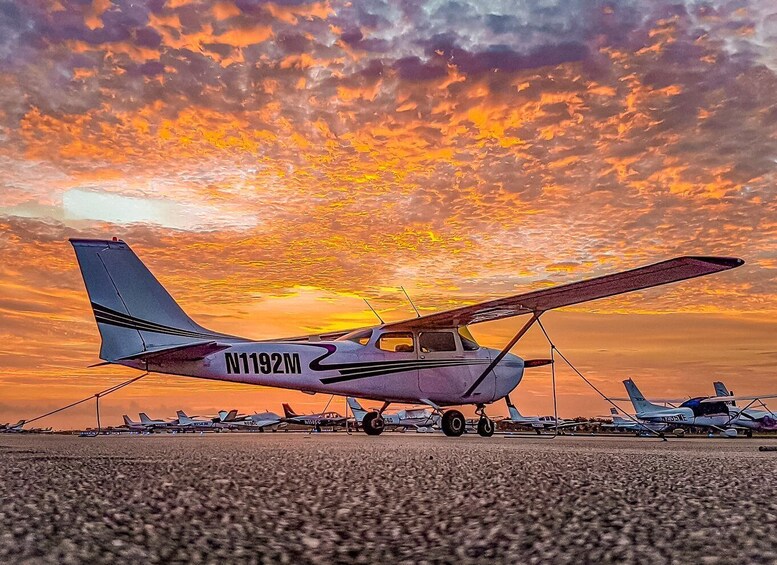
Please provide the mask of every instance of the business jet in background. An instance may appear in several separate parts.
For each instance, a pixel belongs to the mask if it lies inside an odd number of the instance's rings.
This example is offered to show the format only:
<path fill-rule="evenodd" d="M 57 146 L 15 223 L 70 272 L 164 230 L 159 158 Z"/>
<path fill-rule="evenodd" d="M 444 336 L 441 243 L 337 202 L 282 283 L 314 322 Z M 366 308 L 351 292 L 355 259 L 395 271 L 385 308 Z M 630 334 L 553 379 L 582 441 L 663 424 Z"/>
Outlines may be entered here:
<path fill-rule="evenodd" d="M 467 424 L 461 411 L 444 407 L 474 405 L 479 416 L 478 430 L 484 437 L 494 434 L 494 423 L 485 413 L 486 406 L 505 397 L 522 381 L 526 361 L 508 352 L 545 311 L 729 270 L 744 264 L 742 259 L 721 257 L 681 257 L 635 269 L 414 318 L 362 328 L 262 341 L 215 332 L 197 324 L 181 308 L 124 241 L 114 240 L 71 239 L 102 339 L 99 357 L 105 361 L 146 371 L 346 396 L 382 401 L 382 407 L 363 416 L 362 427 L 368 435 L 379 435 L 385 427 L 384 411 L 393 403 L 425 404 L 441 415 L 441 427 L 447 436 L 461 436 Z M 501 351 L 479 346 L 466 326 L 521 315 L 531 317 Z"/>

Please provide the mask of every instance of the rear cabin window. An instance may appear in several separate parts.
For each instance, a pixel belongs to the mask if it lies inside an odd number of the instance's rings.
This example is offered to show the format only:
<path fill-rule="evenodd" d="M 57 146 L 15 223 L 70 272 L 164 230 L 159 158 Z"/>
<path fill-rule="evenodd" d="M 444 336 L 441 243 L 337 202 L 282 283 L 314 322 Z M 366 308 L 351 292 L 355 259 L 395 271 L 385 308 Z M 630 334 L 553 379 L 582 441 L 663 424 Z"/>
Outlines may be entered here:
<path fill-rule="evenodd" d="M 419 337 L 419 343 L 420 351 L 424 353 L 437 352 L 445 352 L 456 351 L 456 345 L 454 335 L 452 332 L 422 332 Z"/>
<path fill-rule="evenodd" d="M 415 351 L 413 334 L 408 332 L 397 332 L 395 333 L 385 333 L 378 338 L 376 345 L 381 351 L 398 352 L 404 352 L 411 353 Z"/>

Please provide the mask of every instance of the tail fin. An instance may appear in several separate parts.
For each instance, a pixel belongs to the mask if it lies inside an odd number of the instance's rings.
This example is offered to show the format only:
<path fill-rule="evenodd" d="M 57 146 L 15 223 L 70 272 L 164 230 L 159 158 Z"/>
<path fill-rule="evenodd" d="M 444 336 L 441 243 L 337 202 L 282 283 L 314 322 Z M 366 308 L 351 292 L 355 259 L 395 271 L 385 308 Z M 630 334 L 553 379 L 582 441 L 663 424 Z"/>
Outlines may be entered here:
<path fill-rule="evenodd" d="M 155 348 L 186 344 L 208 339 L 230 337 L 206 329 L 198 325 L 186 314 L 124 241 L 71 239 L 102 339 L 100 358 L 110 362 Z"/>
<path fill-rule="evenodd" d="M 293 410 L 288 403 L 283 403 L 282 406 L 284 410 L 284 414 L 286 418 L 292 418 L 298 416 Z"/>
<path fill-rule="evenodd" d="M 363 419 L 367 412 L 360 404 L 356 399 L 351 397 L 347 397 L 347 402 L 353 414 L 356 421 L 361 423 Z"/>
<path fill-rule="evenodd" d="M 177 417 L 180 424 L 192 422 L 192 419 L 186 415 L 184 411 L 180 410 L 179 409 L 176 413 Z"/>
<path fill-rule="evenodd" d="M 146 413 L 139 413 L 140 421 L 141 423 L 146 424 L 153 423 L 151 419 L 148 417 Z"/>
<path fill-rule="evenodd" d="M 135 424 L 129 417 L 128 415 L 123 415 L 123 420 L 125 425 L 127 426 L 131 426 Z"/>
<path fill-rule="evenodd" d="M 637 413 L 647 413 L 664 409 L 663 408 L 646 400 L 632 379 L 623 380 L 623 383 L 634 408 Z"/>
<path fill-rule="evenodd" d="M 610 410 L 613 424 L 618 424 L 626 422 L 626 419 L 619 415 L 619 411 L 615 408 L 611 408 Z"/>
<path fill-rule="evenodd" d="M 509 397 L 506 397 L 506 402 L 511 420 L 519 420 L 523 417 L 515 406 L 512 402 Z"/>
<path fill-rule="evenodd" d="M 715 391 L 716 396 L 733 396 L 733 391 L 729 391 L 723 382 L 717 381 L 713 383 Z M 726 402 L 729 406 L 736 406 L 736 401 Z"/>

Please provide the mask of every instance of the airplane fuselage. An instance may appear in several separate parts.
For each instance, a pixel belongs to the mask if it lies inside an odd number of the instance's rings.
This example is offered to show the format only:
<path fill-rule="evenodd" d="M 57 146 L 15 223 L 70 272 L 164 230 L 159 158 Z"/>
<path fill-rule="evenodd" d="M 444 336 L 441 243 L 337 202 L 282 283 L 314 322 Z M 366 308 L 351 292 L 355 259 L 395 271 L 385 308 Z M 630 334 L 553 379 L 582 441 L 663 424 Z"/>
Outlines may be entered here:
<path fill-rule="evenodd" d="M 246 341 L 224 342 L 228 347 L 197 360 L 153 362 L 132 360 L 121 363 L 144 370 L 217 380 L 301 390 L 305 392 L 333 394 L 379 400 L 414 403 L 427 400 L 442 406 L 472 403 L 489 403 L 505 396 L 518 385 L 523 375 L 524 363 L 519 357 L 508 354 L 470 395 L 465 394 L 498 352 L 484 347 L 465 351 L 455 329 L 446 330 L 455 337 L 455 350 L 440 352 L 418 351 L 418 332 L 400 332 L 404 335 L 413 335 L 415 342 L 401 350 L 384 350 L 380 345 L 399 332 L 384 332 L 375 327 L 369 339 L 359 343 L 345 339 L 333 341 Z"/>

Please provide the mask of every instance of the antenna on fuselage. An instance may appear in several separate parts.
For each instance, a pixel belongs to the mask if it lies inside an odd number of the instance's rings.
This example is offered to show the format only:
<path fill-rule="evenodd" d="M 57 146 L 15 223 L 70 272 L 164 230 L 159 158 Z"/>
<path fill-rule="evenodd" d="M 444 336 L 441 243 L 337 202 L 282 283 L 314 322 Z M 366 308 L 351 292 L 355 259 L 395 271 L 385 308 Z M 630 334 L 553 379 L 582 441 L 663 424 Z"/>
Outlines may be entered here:
<path fill-rule="evenodd" d="M 400 286 L 400 288 L 405 295 L 415 312 L 418 318 L 422 317 L 421 316 L 418 310 L 407 292 L 403 286 Z"/>
<path fill-rule="evenodd" d="M 370 304 L 365 297 L 363 299 L 370 309 L 375 315 L 379 320 L 381 324 L 385 324 L 384 320 L 383 320 L 377 312 Z"/>

